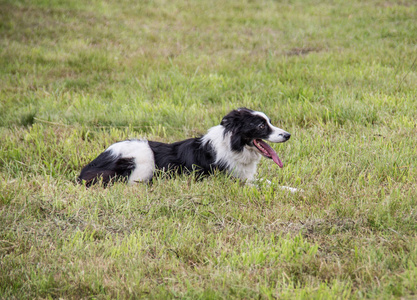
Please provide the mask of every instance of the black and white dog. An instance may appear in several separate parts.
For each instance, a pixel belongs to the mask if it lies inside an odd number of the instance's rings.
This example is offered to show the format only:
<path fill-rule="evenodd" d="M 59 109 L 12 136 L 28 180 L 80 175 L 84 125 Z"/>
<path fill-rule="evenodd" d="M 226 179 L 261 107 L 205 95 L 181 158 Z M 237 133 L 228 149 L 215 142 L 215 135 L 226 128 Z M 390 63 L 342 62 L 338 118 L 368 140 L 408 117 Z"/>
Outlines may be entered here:
<path fill-rule="evenodd" d="M 216 170 L 225 171 L 231 175 L 244 181 L 253 181 L 255 176 L 257 164 L 262 156 L 272 159 L 281 169 L 284 165 L 276 153 L 264 140 L 276 143 L 286 142 L 290 137 L 289 133 L 272 125 L 270 119 L 263 113 L 244 108 L 240 108 L 229 113 L 222 119 L 220 124 L 209 129 L 204 136 L 168 144 L 159 142 L 143 140 L 125 140 L 112 145 L 86 166 L 82 170 L 78 178 L 78 182 L 83 183 L 89 186 L 101 180 L 105 185 L 114 180 L 124 180 L 129 183 L 140 182 L 149 182 L 157 170 L 180 173 L 187 172 L 195 172 L 200 175 L 210 175 Z"/>

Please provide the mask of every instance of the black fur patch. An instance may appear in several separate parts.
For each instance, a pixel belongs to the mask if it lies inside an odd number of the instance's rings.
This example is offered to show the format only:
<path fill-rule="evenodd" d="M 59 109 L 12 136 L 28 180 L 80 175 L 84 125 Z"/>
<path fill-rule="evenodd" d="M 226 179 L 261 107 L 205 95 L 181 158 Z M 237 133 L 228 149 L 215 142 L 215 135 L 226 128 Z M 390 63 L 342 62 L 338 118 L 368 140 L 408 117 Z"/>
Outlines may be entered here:
<path fill-rule="evenodd" d="M 83 168 L 77 180 L 81 184 L 84 180 L 87 187 L 98 182 L 102 181 L 105 186 L 112 181 L 127 181 L 127 180 L 131 173 L 135 168 L 135 163 L 133 158 L 122 158 L 119 156 L 115 156 L 111 154 L 111 151 L 105 151 Z"/>
<path fill-rule="evenodd" d="M 193 138 L 182 141 L 168 144 L 152 141 L 148 141 L 148 143 L 154 153 L 155 164 L 157 169 L 167 172 L 186 173 L 195 172 L 200 175 L 209 175 L 216 169 L 224 169 L 220 166 L 214 165 L 215 159 L 215 153 L 211 145 L 207 143 L 203 146 L 201 138 Z"/>

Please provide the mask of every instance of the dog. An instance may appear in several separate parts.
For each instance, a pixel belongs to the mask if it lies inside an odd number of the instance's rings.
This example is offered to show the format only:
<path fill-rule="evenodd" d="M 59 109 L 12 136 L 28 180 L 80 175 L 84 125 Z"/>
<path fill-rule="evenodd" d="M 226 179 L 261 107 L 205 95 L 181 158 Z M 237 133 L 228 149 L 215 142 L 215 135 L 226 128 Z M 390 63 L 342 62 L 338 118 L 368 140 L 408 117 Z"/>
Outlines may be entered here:
<path fill-rule="evenodd" d="M 84 184 L 88 187 L 101 181 L 105 186 L 114 181 L 121 180 L 131 184 L 137 182 L 151 182 L 154 175 L 157 171 L 172 173 L 195 173 L 199 176 L 207 176 L 212 174 L 216 171 L 223 171 L 245 182 L 252 182 L 255 177 L 257 166 L 262 156 L 271 159 L 282 169 L 283 164 L 275 151 L 264 140 L 275 143 L 280 143 L 289 141 L 291 134 L 271 124 L 271 120 L 264 113 L 240 107 L 224 116 L 220 124 L 209 129 L 205 135 L 169 144 L 160 142 L 134 139 L 114 143 L 82 169 L 77 181 Z M 283 187 L 290 190 L 293 188 Z"/>

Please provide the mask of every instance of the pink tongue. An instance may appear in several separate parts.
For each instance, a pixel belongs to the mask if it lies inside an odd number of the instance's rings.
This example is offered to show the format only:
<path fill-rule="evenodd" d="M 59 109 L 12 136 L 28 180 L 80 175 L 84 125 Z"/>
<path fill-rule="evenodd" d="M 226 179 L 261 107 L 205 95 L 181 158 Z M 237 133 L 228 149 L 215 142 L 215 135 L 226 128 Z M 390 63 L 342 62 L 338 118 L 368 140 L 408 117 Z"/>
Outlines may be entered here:
<path fill-rule="evenodd" d="M 271 157 L 274 162 L 281 168 L 283 168 L 283 164 L 282 162 L 275 151 L 266 143 L 262 140 L 258 139 L 255 141 L 264 148 L 268 153 Z"/>

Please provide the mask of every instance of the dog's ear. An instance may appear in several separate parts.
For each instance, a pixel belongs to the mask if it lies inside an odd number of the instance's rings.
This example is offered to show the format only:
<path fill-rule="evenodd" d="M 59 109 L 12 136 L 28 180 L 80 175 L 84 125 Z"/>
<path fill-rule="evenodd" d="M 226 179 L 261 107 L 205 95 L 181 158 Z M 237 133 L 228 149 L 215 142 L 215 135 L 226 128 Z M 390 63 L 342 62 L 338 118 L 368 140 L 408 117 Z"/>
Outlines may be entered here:
<path fill-rule="evenodd" d="M 230 123 L 230 118 L 228 114 L 227 116 L 223 117 L 223 118 L 220 124 L 221 125 L 225 127 Z"/>
<path fill-rule="evenodd" d="M 241 135 L 237 134 L 232 134 L 231 137 L 231 141 L 230 139 L 231 145 L 231 149 L 238 152 L 242 151 L 242 150 L 245 145 L 245 144 Z"/>
<path fill-rule="evenodd" d="M 220 124 L 225 128 L 224 134 L 231 133 L 230 141 L 232 150 L 237 151 L 242 151 L 242 149 L 246 144 L 244 135 L 243 135 L 241 130 L 245 123 L 244 120 L 246 116 L 252 112 L 250 109 L 244 108 L 240 108 L 235 110 L 234 110 L 227 114 L 222 120 Z"/>
<path fill-rule="evenodd" d="M 239 124 L 239 120 L 248 109 L 244 108 L 239 108 L 230 112 L 224 117 L 223 118 L 220 124 L 221 125 L 229 129 L 231 128 L 229 127 L 235 125 Z"/>

